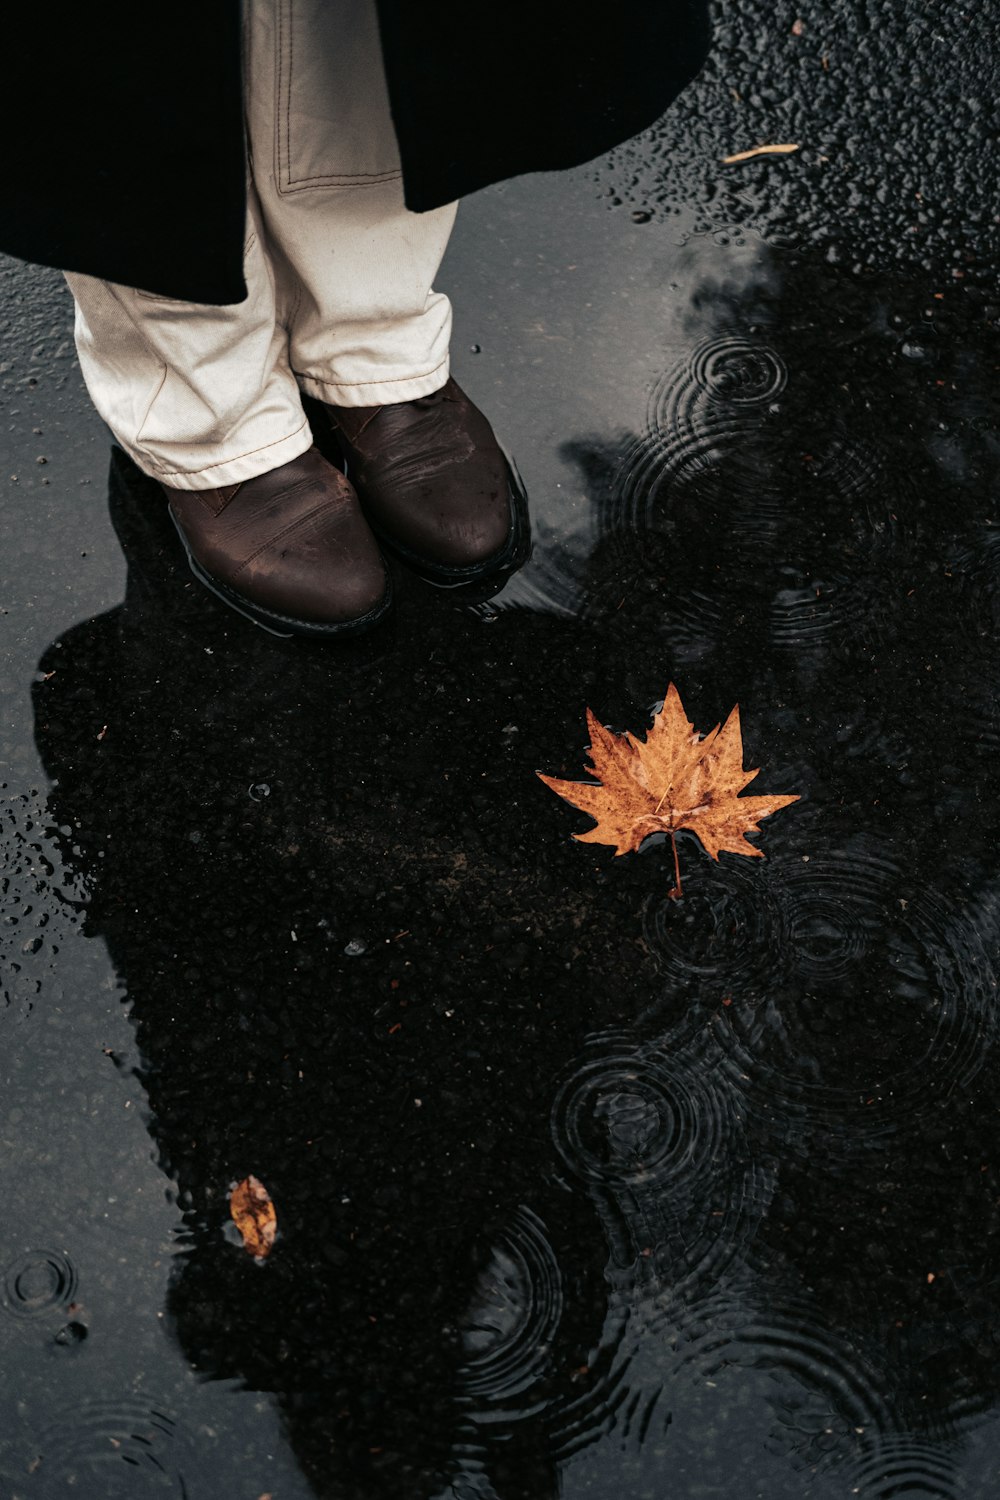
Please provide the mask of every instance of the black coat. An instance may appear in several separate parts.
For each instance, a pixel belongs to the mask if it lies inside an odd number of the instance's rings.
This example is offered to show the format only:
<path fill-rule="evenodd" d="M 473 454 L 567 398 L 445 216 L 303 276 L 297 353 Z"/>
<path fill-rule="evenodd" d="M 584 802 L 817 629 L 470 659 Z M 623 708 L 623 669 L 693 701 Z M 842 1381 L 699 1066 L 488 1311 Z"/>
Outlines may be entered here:
<path fill-rule="evenodd" d="M 22 258 L 197 302 L 228 303 L 243 300 L 244 164 L 239 0 L 178 0 L 168 9 L 121 0 L 52 7 L 16 0 L 4 18 L 6 151 L 0 200 L 0 249 Z M 391 103 L 401 152 L 407 205 L 426 211 L 496 181 L 532 170 L 564 168 L 592 158 L 650 124 L 698 70 L 707 51 L 707 0 L 625 0 L 601 9 L 577 0 L 510 0 L 481 11 L 466 0 L 377 0 Z"/>

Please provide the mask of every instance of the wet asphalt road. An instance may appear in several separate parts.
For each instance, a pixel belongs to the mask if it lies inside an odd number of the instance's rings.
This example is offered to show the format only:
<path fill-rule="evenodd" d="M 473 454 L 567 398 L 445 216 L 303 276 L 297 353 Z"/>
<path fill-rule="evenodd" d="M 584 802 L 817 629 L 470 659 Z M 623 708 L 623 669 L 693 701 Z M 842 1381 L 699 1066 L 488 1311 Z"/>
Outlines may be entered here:
<path fill-rule="evenodd" d="M 872 0 L 831 10 L 727 8 L 707 72 L 657 130 L 592 168 L 505 185 L 466 203 L 439 283 L 456 302 L 455 371 L 515 454 L 533 504 L 535 556 L 492 605 L 464 608 L 400 572 L 396 620 L 347 649 L 276 641 L 222 608 L 192 581 L 152 485 L 114 453 L 82 390 L 60 276 L 9 262 L 0 265 L 3 551 L 0 566 L 2 1053 L 0 1104 L 0 1493 L 4 1500 L 424 1496 L 429 1500 L 546 1500 L 549 1496 L 992 1499 L 997 1471 L 1000 869 L 994 771 L 1000 739 L 995 15 Z M 766 859 L 711 862 L 684 836 L 685 899 L 670 903 L 670 851 L 655 843 L 627 859 L 569 839 L 588 825 L 533 774 L 582 775 L 587 704 L 611 727 L 641 732 L 671 680 L 702 731 L 740 702 L 753 790 L 802 793 L 758 838 Z M 226 1222 L 229 1186 L 254 1172 L 277 1203 L 280 1239 L 266 1266 L 249 1261 Z M 766 143 L 800 144 L 799 152 L 722 167 L 718 157 Z"/>

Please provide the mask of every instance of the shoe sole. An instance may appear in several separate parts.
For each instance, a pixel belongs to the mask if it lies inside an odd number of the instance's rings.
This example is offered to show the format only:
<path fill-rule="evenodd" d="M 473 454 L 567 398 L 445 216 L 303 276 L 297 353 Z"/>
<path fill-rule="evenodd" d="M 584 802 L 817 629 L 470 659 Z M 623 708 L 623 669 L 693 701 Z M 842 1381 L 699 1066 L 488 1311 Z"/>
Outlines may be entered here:
<path fill-rule="evenodd" d="M 385 572 L 386 588 L 383 597 L 375 607 L 362 616 L 341 622 L 321 623 L 288 616 L 253 603 L 207 572 L 193 554 L 188 539 L 169 505 L 168 510 L 184 549 L 191 571 L 200 583 L 230 608 L 272 635 L 285 639 L 298 635 L 322 639 L 340 638 L 363 633 L 371 629 L 385 617 L 392 605 L 392 585 L 389 573 Z"/>

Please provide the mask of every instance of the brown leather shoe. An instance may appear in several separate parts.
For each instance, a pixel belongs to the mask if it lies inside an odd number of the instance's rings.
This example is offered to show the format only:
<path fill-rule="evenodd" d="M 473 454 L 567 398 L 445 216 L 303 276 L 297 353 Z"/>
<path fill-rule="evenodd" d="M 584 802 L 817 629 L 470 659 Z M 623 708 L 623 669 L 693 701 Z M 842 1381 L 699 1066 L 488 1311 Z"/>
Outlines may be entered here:
<path fill-rule="evenodd" d="M 452 378 L 440 391 L 405 402 L 371 407 L 343 407 L 321 402 L 321 407 L 373 530 L 393 550 L 431 582 L 445 586 L 474 582 L 516 567 L 527 556 L 529 533 L 524 490 L 497 442 L 489 422 Z"/>
<path fill-rule="evenodd" d="M 390 581 L 378 545 L 361 511 L 355 491 L 347 479 L 314 448 L 271 471 L 242 482 L 208 490 L 188 491 L 162 486 L 195 575 L 225 602 L 274 634 L 330 637 L 368 629 L 386 613 L 391 601 Z"/>

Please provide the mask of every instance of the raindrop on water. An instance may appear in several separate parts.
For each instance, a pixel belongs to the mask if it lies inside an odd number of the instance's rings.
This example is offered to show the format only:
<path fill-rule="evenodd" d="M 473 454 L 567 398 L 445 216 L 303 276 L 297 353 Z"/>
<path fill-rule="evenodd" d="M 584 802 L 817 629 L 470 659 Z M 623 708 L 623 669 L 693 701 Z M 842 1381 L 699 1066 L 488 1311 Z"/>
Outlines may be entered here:
<path fill-rule="evenodd" d="M 2 1304 L 7 1311 L 18 1317 L 33 1317 L 71 1302 L 75 1294 L 77 1282 L 76 1269 L 64 1253 L 44 1250 L 30 1250 L 8 1266 L 2 1277 Z"/>
<path fill-rule="evenodd" d="M 353 957 L 363 955 L 367 950 L 367 944 L 363 939 L 355 938 L 349 941 L 344 949 L 345 955 Z"/>
<path fill-rule="evenodd" d="M 248 788 L 249 796 L 256 801 L 262 801 L 270 795 L 271 787 L 266 783 L 262 782 L 253 784 Z"/>

